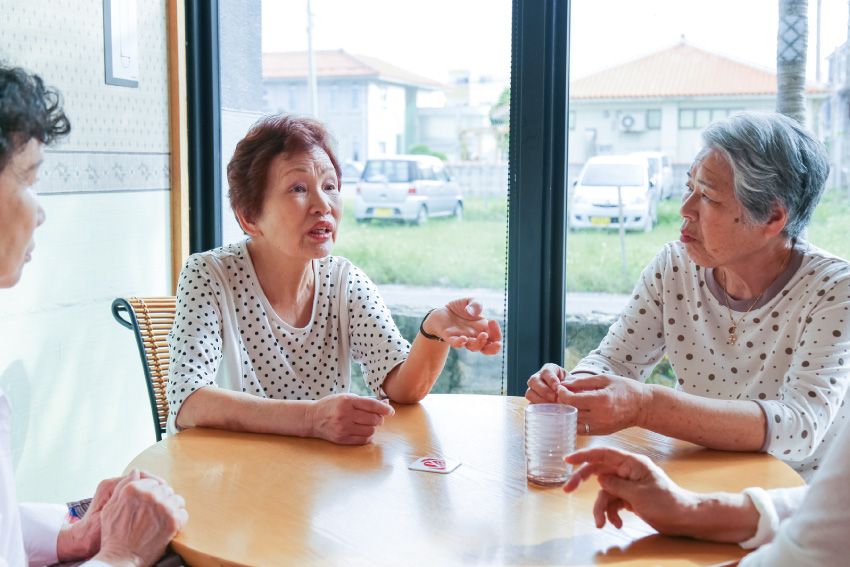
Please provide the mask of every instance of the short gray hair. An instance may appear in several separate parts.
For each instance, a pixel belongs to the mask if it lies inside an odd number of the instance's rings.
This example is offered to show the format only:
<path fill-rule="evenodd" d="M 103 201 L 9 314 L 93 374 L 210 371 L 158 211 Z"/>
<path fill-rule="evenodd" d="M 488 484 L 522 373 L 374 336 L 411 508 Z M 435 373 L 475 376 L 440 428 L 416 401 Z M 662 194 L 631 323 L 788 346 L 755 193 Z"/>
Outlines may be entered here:
<path fill-rule="evenodd" d="M 734 178 L 734 191 L 754 222 L 762 223 L 767 221 L 774 206 L 778 204 L 786 210 L 788 219 L 782 234 L 795 239 L 809 223 L 823 191 L 829 172 L 829 164 L 825 148 L 795 121 L 779 113 L 742 113 L 710 124 L 702 134 L 706 150 L 716 149 L 730 162 Z"/>

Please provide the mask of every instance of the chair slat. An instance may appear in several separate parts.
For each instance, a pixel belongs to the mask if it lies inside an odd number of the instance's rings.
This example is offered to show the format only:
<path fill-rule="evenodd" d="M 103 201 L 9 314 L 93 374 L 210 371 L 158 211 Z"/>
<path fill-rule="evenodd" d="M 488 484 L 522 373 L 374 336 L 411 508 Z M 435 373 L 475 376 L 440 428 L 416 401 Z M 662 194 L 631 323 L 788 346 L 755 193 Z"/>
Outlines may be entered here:
<path fill-rule="evenodd" d="M 154 420 L 158 425 L 157 440 L 160 440 L 165 431 L 168 413 L 168 404 L 166 396 L 170 356 L 166 337 L 171 330 L 176 313 L 176 299 L 173 295 L 165 297 L 133 297 L 125 300 L 132 308 L 137 325 L 135 329 L 145 372 L 145 377 L 152 395 L 151 404 Z M 122 300 L 115 300 L 117 304 Z"/>

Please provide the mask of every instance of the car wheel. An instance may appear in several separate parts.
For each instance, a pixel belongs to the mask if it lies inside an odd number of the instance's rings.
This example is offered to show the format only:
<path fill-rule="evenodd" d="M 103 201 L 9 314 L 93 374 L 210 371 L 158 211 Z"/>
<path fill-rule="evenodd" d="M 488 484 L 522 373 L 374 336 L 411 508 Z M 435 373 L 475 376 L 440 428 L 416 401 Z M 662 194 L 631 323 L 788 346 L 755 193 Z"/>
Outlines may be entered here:
<path fill-rule="evenodd" d="M 416 217 L 414 220 L 414 224 L 420 226 L 424 224 L 428 221 L 428 212 L 426 206 L 422 205 L 419 209 Z"/>
<path fill-rule="evenodd" d="M 456 219 L 455 220 L 459 221 L 463 220 L 463 205 L 461 202 L 457 202 L 453 210 L 452 216 Z"/>
<path fill-rule="evenodd" d="M 370 219 L 364 218 L 357 218 L 355 219 L 357 224 L 366 224 L 369 220 Z"/>

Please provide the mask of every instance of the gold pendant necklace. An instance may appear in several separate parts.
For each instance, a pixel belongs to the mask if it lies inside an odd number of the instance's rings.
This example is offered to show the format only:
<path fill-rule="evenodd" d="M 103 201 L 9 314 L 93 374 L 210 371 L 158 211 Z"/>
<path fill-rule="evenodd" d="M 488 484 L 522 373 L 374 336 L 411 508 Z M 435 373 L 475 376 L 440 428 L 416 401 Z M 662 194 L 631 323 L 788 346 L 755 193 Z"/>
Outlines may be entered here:
<path fill-rule="evenodd" d="M 738 337 L 738 327 L 753 308 L 759 303 L 767 289 L 763 290 L 755 299 L 736 322 L 733 316 L 729 304 L 730 298 L 726 290 L 726 279 L 725 272 L 722 272 L 723 276 L 723 282 L 722 289 L 724 296 L 724 304 L 727 310 L 730 322 L 729 333 L 727 337 L 726 343 L 733 346 L 737 343 Z M 779 274 L 782 274 L 787 266 L 793 253 L 793 247 L 792 247 L 782 264 Z"/>
<path fill-rule="evenodd" d="M 736 345 L 738 338 L 737 330 L 739 324 L 741 324 L 746 316 L 761 299 L 765 292 L 763 292 L 752 302 L 748 308 L 742 315 L 736 323 L 729 305 L 729 297 L 725 289 L 725 273 L 724 275 L 724 301 L 730 320 L 730 326 L 728 330 L 729 334 L 726 341 L 727 345 Z"/>

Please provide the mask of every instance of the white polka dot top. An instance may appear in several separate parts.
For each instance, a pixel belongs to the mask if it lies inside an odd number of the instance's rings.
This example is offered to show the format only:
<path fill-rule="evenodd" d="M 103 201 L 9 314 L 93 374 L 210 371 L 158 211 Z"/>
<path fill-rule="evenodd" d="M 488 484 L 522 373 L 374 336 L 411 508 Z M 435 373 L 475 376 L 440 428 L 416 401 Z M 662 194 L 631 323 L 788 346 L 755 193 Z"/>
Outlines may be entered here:
<path fill-rule="evenodd" d="M 678 390 L 716 399 L 751 400 L 759 404 L 767 418 L 768 430 L 764 450 L 792 465 L 804 477 L 811 476 L 840 428 L 850 417 L 843 398 L 850 382 L 850 263 L 800 241 L 795 248 L 794 259 L 748 314 L 749 301 L 728 300 L 714 280 L 712 272 L 693 264 L 680 241 L 667 244 L 642 274 L 629 302 L 600 345 L 574 368 L 644 380 L 666 353 L 676 374 Z M 737 342 L 729 345 L 730 325 L 727 301 L 737 325 Z"/>
<path fill-rule="evenodd" d="M 294 328 L 278 317 L 262 291 L 246 246 L 247 239 L 227 246 L 191 256 L 182 270 L 178 287 L 175 323 L 168 338 L 171 360 L 167 397 L 169 404 L 168 432 L 178 431 L 174 420 L 183 402 L 193 392 L 205 386 L 217 386 L 274 399 L 312 400 L 349 391 L 351 359 L 359 362 L 368 386 L 377 394 L 390 370 L 406 359 L 410 346 L 400 333 L 372 281 L 346 258 L 331 256 L 312 261 L 316 284 L 311 321 L 304 328 Z"/>

